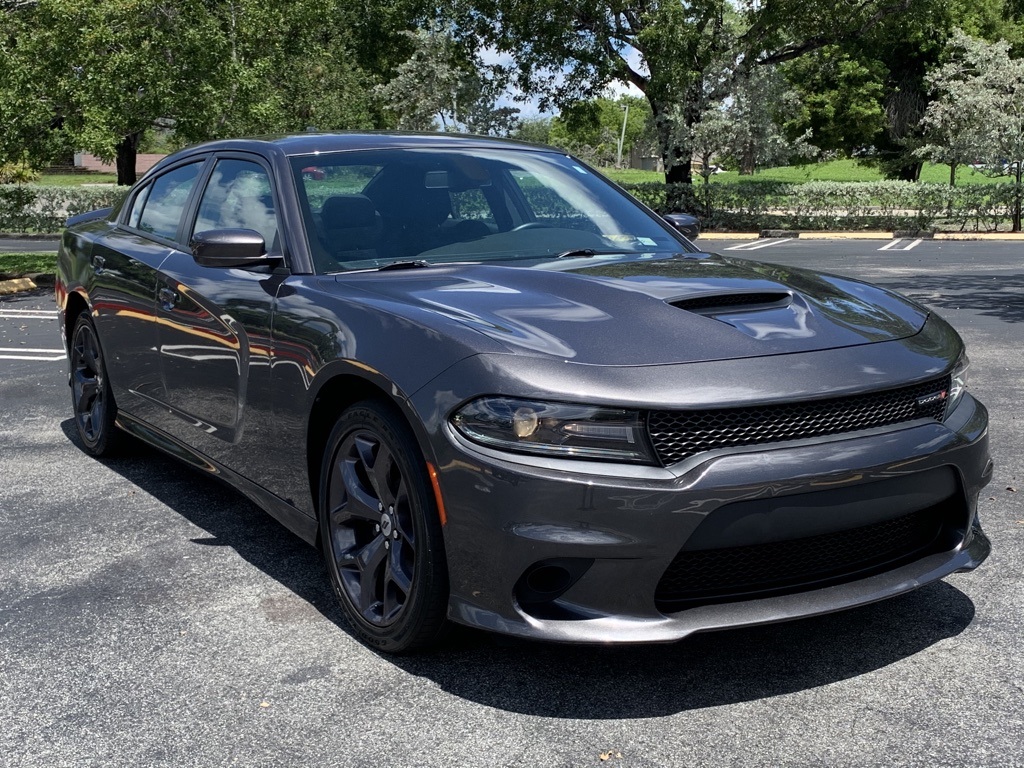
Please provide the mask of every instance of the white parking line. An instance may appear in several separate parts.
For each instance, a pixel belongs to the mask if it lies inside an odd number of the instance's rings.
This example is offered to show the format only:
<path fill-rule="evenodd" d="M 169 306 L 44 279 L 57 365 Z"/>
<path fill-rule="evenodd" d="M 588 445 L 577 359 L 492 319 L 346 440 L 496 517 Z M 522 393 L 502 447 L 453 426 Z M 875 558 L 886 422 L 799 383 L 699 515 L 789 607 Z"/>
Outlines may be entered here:
<path fill-rule="evenodd" d="M 728 251 L 751 251 L 778 245 L 792 240 L 794 238 L 772 238 L 765 241 L 755 241 L 752 243 L 745 243 L 724 249 Z"/>
<path fill-rule="evenodd" d="M 33 319 L 52 320 L 57 318 L 57 311 L 28 310 L 9 309 L 0 309 L 0 319 L 6 318 L 9 319 Z"/>
<path fill-rule="evenodd" d="M 0 360 L 42 361 L 60 361 L 66 359 L 66 354 L 61 350 L 7 350 L 0 348 Z M 29 352 L 40 352 L 49 354 L 26 354 Z"/>
<path fill-rule="evenodd" d="M 886 251 L 890 250 L 899 251 L 909 251 L 919 245 L 922 241 L 921 239 L 917 239 L 909 243 L 903 247 L 896 247 L 899 243 L 903 242 L 903 239 L 897 239 L 878 249 L 880 251 Z"/>

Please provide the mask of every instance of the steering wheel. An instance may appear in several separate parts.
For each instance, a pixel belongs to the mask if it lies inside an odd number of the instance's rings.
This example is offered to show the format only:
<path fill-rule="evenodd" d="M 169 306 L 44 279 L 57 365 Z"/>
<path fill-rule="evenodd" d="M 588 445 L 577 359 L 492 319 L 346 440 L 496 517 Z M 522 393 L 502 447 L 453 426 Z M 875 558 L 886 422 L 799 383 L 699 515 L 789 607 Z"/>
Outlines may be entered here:
<path fill-rule="evenodd" d="M 510 230 L 512 232 L 517 232 L 530 229 L 550 228 L 550 225 L 546 223 L 537 221 L 529 221 L 531 222 L 526 222 L 515 227 Z"/>

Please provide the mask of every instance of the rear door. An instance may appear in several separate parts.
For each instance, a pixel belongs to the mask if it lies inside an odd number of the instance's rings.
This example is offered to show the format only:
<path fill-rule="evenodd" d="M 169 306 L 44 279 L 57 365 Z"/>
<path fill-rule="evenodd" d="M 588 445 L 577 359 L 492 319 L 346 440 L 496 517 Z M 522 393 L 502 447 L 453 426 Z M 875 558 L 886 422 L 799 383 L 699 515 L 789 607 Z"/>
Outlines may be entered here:
<path fill-rule="evenodd" d="M 119 224 L 94 244 L 92 255 L 94 281 L 89 290 L 95 321 L 104 350 L 108 374 L 119 410 L 150 422 L 157 414 L 164 397 L 157 353 L 156 285 L 158 268 L 172 251 L 189 198 L 202 171 L 204 158 L 193 158 L 166 171 L 136 190 L 127 202 Z"/>

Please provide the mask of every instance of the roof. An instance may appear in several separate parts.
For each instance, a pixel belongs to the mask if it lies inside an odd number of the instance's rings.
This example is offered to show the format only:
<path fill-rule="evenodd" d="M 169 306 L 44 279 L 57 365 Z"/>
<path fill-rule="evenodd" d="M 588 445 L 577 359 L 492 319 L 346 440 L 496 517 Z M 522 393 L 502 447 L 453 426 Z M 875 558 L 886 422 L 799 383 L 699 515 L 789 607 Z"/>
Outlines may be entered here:
<path fill-rule="evenodd" d="M 514 140 L 465 134 L 443 133 L 434 132 L 430 133 L 354 131 L 331 133 L 306 133 L 221 140 L 193 146 L 190 150 L 233 149 L 239 150 L 256 149 L 255 145 L 273 144 L 288 156 L 312 155 L 316 153 L 366 149 L 390 149 L 423 147 L 448 148 L 490 147 L 495 148 L 543 149 L 552 150 L 552 148 Z"/>

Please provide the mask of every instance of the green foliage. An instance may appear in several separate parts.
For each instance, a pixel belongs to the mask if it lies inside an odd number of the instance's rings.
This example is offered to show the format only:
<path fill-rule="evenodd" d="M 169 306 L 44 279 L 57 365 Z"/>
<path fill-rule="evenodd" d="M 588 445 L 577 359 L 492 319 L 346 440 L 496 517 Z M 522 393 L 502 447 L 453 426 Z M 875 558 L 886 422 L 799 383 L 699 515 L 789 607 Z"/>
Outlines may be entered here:
<path fill-rule="evenodd" d="M 551 135 L 553 119 L 548 117 L 523 118 L 509 136 L 521 141 L 547 145 L 551 144 Z"/>
<path fill-rule="evenodd" d="M 388 123 L 371 92 L 410 51 L 401 34 L 423 7 L 422 0 L 371 0 L 359 5 L 341 0 L 293 0 L 287 3 L 251 0 L 217 3 L 201 0 L 37 0 L 0 14 L 0 125 L 0 158 L 44 163 L 82 149 L 106 159 L 118 156 L 121 169 L 129 168 L 146 133 L 158 127 L 175 145 L 224 136 L 318 129 L 386 127 Z"/>
<path fill-rule="evenodd" d="M 619 139 L 623 139 L 622 155 L 626 158 L 634 145 L 649 147 L 653 142 L 651 109 L 646 100 L 635 96 L 624 95 L 616 99 L 604 97 L 579 102 L 568 107 L 552 120 L 548 143 L 564 149 L 595 165 L 609 166 L 617 162 Z M 626 125 L 624 139 L 622 133 L 624 120 Z"/>
<path fill-rule="evenodd" d="M 1021 185 L 1006 183 L 990 185 L 966 185 L 953 189 L 947 185 L 888 181 L 846 183 L 830 182 L 794 183 L 744 180 L 735 183 L 702 185 L 626 184 L 625 188 L 647 205 L 662 213 L 683 209 L 701 216 L 704 229 L 738 231 L 772 228 L 809 230 L 928 229 L 994 229 L 1005 224 L 1011 217 L 1015 199 L 1022 193 Z"/>
<path fill-rule="evenodd" d="M 75 215 L 102 208 L 119 205 L 127 193 L 126 188 L 108 187 L 55 187 L 36 185 L 0 185 L 0 232 L 25 232 L 58 233 L 63 229 L 66 219 Z"/>
<path fill-rule="evenodd" d="M 439 120 L 443 130 L 484 134 L 507 135 L 515 126 L 518 109 L 510 107 L 497 107 L 497 101 L 505 89 L 504 72 L 498 68 L 485 65 L 473 49 L 457 42 L 447 31 L 431 28 L 406 33 L 413 46 L 412 55 L 397 67 L 395 74 L 387 83 L 376 87 L 375 94 L 387 104 L 387 110 L 394 115 L 398 129 L 426 131 L 437 130 Z"/>
<path fill-rule="evenodd" d="M 7 279 L 35 273 L 55 273 L 57 252 L 32 252 L 22 253 L 0 252 L 0 279 Z"/>
<path fill-rule="evenodd" d="M 26 184 L 37 180 L 40 174 L 24 163 L 4 163 L 0 165 L 0 184 Z"/>

